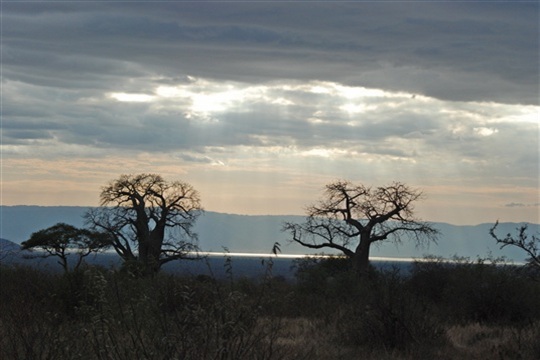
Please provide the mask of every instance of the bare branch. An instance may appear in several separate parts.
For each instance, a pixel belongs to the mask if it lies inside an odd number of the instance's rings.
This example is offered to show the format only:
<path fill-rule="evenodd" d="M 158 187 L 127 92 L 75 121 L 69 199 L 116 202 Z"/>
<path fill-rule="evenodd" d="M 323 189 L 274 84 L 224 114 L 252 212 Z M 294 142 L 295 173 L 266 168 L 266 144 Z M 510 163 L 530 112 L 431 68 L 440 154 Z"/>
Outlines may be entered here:
<path fill-rule="evenodd" d="M 436 241 L 439 232 L 428 224 L 415 219 L 413 204 L 424 197 L 422 192 L 397 182 L 383 187 L 373 188 L 362 185 L 354 185 L 347 181 L 340 180 L 326 185 L 322 200 L 308 207 L 306 221 L 302 224 L 285 224 L 283 230 L 291 233 L 291 241 L 296 242 L 306 247 L 315 249 L 328 248 L 339 250 L 349 257 L 362 259 L 367 262 L 369 250 L 369 245 L 374 242 L 392 239 L 399 242 L 402 237 L 414 238 L 420 244 L 431 241 Z"/>
<path fill-rule="evenodd" d="M 164 263 L 181 258 L 187 254 L 184 250 L 188 248 L 182 239 L 196 240 L 196 235 L 192 230 L 194 222 L 203 211 L 201 205 L 199 193 L 189 184 L 180 181 L 170 182 L 165 181 L 161 176 L 154 174 L 140 174 L 138 175 L 123 175 L 102 188 L 102 192 L 100 198 L 102 207 L 98 215 L 90 213 L 87 217 L 93 226 L 108 231 L 114 238 L 112 245 L 120 256 L 125 260 L 138 260 L 144 263 L 160 266 Z M 164 242 L 165 234 L 172 229 L 180 229 L 181 236 L 171 242 Z M 133 252 L 130 244 L 134 244 L 138 253 Z"/>
<path fill-rule="evenodd" d="M 540 270 L 540 237 L 533 235 L 529 238 L 527 234 L 528 225 L 524 223 L 520 228 L 516 229 L 518 232 L 517 237 L 509 233 L 507 234 L 505 238 L 500 238 L 494 233 L 499 223 L 497 220 L 495 224 L 489 231 L 490 235 L 495 239 L 497 243 L 501 245 L 501 249 L 507 246 L 514 246 L 519 248 L 526 252 L 529 257 L 527 260 L 529 266 Z"/>

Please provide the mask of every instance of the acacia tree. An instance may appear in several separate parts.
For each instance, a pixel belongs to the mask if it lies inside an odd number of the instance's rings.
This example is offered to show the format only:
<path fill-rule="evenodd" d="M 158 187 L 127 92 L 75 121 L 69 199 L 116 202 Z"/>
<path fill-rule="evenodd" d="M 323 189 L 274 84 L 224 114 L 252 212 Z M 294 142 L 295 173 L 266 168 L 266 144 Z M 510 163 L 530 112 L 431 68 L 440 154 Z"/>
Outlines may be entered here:
<path fill-rule="evenodd" d="M 490 234 L 496 241 L 500 245 L 501 249 L 507 246 L 514 246 L 521 249 L 526 252 L 528 256 L 527 261 L 527 265 L 540 277 L 540 237 L 533 235 L 529 237 L 527 233 L 528 226 L 526 223 L 517 229 L 518 233 L 516 237 L 509 233 L 503 238 L 499 238 L 495 233 L 497 227 L 499 223 L 498 220 L 490 230 Z"/>
<path fill-rule="evenodd" d="M 74 253 L 77 257 L 77 261 L 75 262 L 74 271 L 78 270 L 84 258 L 93 252 L 97 252 L 107 247 L 110 243 L 110 239 L 107 234 L 86 229 L 80 229 L 68 224 L 62 223 L 58 223 L 50 227 L 33 233 L 29 240 L 22 242 L 22 250 L 42 249 L 46 252 L 42 255 L 36 255 L 40 257 L 47 257 L 54 256 L 59 258 L 58 262 L 67 274 L 69 270 L 68 258 Z"/>
<path fill-rule="evenodd" d="M 102 188 L 100 197 L 101 201 L 101 207 L 90 209 L 86 215 L 87 223 L 93 227 L 109 233 L 112 237 L 112 246 L 126 264 L 134 264 L 146 275 L 157 273 L 163 264 L 177 259 L 190 258 L 189 252 L 197 250 L 195 242 L 198 236 L 191 230 L 202 210 L 199 193 L 189 184 L 181 181 L 166 182 L 160 175 L 152 174 L 140 174 L 138 175 L 123 175 Z"/>
<path fill-rule="evenodd" d="M 399 182 L 395 182 L 387 186 L 374 188 L 359 185 L 355 185 L 348 181 L 337 181 L 327 185 L 322 199 L 317 203 L 308 207 L 306 220 L 303 224 L 285 223 L 283 229 L 291 234 L 292 240 L 303 246 L 314 249 L 322 249 L 326 248 L 339 250 L 352 261 L 354 268 L 360 276 L 368 272 L 370 247 L 374 243 L 390 240 L 400 242 L 404 237 L 411 238 L 421 244 L 437 240 L 438 230 L 414 217 L 414 203 L 423 198 L 422 192 L 411 188 Z"/>

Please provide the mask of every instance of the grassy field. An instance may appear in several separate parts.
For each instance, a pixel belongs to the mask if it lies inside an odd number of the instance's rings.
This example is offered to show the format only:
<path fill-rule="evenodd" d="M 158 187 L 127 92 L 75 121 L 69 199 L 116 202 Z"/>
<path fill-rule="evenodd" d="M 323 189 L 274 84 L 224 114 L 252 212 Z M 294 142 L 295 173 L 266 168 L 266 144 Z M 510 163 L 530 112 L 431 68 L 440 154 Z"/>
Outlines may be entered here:
<path fill-rule="evenodd" d="M 519 267 L 466 261 L 450 264 L 439 261 L 415 263 L 411 275 L 404 277 L 396 271 L 373 272 L 369 278 L 359 281 L 349 272 L 342 259 L 317 260 L 306 260 L 298 265 L 297 279 L 293 283 L 272 275 L 270 262 L 267 274 L 258 280 L 235 279 L 233 268 L 231 278 L 218 280 L 208 276 L 188 277 L 163 274 L 153 278 L 135 278 L 124 272 L 92 267 L 76 273 L 54 274 L 23 267 L 0 267 L 0 359 L 436 359 L 540 359 L 540 283 Z"/>

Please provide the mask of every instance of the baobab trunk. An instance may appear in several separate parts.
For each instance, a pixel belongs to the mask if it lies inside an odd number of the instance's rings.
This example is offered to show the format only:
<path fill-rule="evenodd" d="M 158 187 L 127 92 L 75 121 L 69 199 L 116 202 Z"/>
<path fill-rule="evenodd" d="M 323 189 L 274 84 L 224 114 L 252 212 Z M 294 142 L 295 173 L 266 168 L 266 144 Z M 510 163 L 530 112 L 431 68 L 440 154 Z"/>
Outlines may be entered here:
<path fill-rule="evenodd" d="M 370 234 L 365 234 L 367 235 L 362 234 L 359 245 L 356 249 L 353 259 L 353 266 L 354 270 L 359 277 L 365 276 L 369 271 L 370 266 L 369 261 L 369 254 L 371 242 L 370 241 Z"/>
<path fill-rule="evenodd" d="M 149 276 L 153 275 L 159 271 L 160 264 L 159 264 L 161 252 L 161 248 L 163 240 L 159 232 L 152 231 L 145 236 L 139 241 L 138 254 L 138 263 L 142 266 L 142 270 L 144 275 Z"/>
<path fill-rule="evenodd" d="M 160 231 L 153 230 L 150 234 L 146 241 L 146 252 L 144 258 L 141 258 L 142 263 L 144 264 L 145 270 L 145 275 L 152 275 L 156 274 L 159 270 L 160 266 L 160 261 L 161 249 L 163 241 L 163 237 Z"/>

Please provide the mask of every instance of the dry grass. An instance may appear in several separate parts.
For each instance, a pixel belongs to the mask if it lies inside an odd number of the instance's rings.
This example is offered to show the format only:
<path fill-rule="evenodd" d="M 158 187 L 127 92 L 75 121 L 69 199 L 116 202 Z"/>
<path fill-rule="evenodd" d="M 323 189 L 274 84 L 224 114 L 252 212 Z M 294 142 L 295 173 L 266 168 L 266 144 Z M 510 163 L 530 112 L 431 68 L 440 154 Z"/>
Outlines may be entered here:
<path fill-rule="evenodd" d="M 482 325 L 478 323 L 450 327 L 447 332 L 447 337 L 450 343 L 456 351 L 456 355 L 460 355 L 464 358 L 481 360 L 502 359 L 532 359 L 530 360 L 540 359 L 540 321 L 523 328 Z"/>
<path fill-rule="evenodd" d="M 478 323 L 449 327 L 446 332 L 446 342 L 435 347 L 430 345 L 424 348 L 420 346 L 408 352 L 400 352 L 388 349 L 371 349 L 362 347 L 344 346 L 337 341 L 333 326 L 322 321 L 303 317 L 297 318 L 281 318 L 279 327 L 272 340 L 275 348 L 280 350 L 280 354 L 287 354 L 282 359 L 313 359 L 330 360 L 336 359 L 351 360 L 355 359 L 376 360 L 411 360 L 421 359 L 460 360 L 464 359 L 479 360 L 507 359 L 534 360 L 540 359 L 540 322 L 521 328 L 483 325 Z M 266 326 L 272 320 L 263 318 L 260 322 Z"/>
<path fill-rule="evenodd" d="M 492 289 L 481 298 L 463 298 L 456 306 L 455 286 L 436 301 L 417 295 L 410 288 L 423 292 L 427 284 L 440 278 L 437 273 L 422 282 L 411 283 L 392 274 L 381 275 L 375 287 L 359 287 L 350 292 L 347 282 L 341 287 L 315 282 L 315 288 L 282 282 L 220 282 L 213 279 L 196 279 L 161 276 L 154 279 L 130 279 L 123 275 L 95 269 L 70 276 L 59 276 L 26 269 L 0 268 L 1 283 L 0 303 L 0 359 L 179 359 L 235 359 L 328 360 L 332 359 L 401 360 L 431 359 L 446 360 L 462 359 L 493 360 L 514 359 L 527 360 L 540 359 L 540 317 L 537 312 L 539 288 L 532 282 L 509 288 L 501 294 L 517 293 L 518 303 L 512 297 L 494 310 L 508 309 L 511 314 L 527 314 L 531 320 L 511 320 L 510 316 L 498 317 L 499 312 L 490 313 L 489 321 L 479 321 L 473 310 L 491 305 Z M 463 305 L 474 304 L 467 313 Z M 460 275 L 457 284 L 465 286 Z"/>
<path fill-rule="evenodd" d="M 340 359 L 353 359 L 357 358 L 357 353 L 355 353 L 355 349 L 350 347 L 340 346 L 334 341 L 332 333 L 322 321 L 299 317 L 301 318 L 282 318 L 280 321 L 280 326 L 276 334 L 274 341 L 275 346 L 281 349 L 288 356 L 285 358 L 304 359 L 319 359 L 323 360 Z M 265 322 L 270 320 L 264 319 Z"/>
<path fill-rule="evenodd" d="M 417 355 L 399 353 L 395 351 L 380 349 L 375 350 L 356 346 L 347 346 L 342 344 L 336 336 L 335 324 L 330 324 L 321 320 L 313 319 L 302 317 L 296 318 L 285 318 L 281 319 L 279 328 L 274 341 L 274 345 L 287 355 L 284 359 L 303 359 L 332 360 L 336 359 L 349 360 L 363 359 L 368 360 L 386 360 L 409 359 L 418 359 Z M 263 323 L 270 320 L 264 319 Z M 436 357 L 440 360 L 444 357 Z"/>

